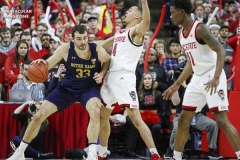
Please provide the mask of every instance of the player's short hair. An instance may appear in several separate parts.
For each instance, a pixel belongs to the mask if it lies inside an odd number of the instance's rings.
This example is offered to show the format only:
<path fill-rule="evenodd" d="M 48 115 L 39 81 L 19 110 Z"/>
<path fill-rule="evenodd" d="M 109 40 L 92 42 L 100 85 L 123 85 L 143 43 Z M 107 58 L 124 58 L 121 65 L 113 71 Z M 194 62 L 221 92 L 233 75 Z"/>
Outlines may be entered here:
<path fill-rule="evenodd" d="M 75 32 L 77 32 L 81 34 L 87 33 L 87 28 L 83 25 L 77 25 L 73 27 L 72 30 L 72 35 L 73 39 L 74 37 Z"/>
<path fill-rule="evenodd" d="M 178 9 L 183 9 L 186 13 L 190 15 L 192 10 L 192 5 L 190 0 L 172 0 L 170 4 L 170 6 L 172 6 Z"/>

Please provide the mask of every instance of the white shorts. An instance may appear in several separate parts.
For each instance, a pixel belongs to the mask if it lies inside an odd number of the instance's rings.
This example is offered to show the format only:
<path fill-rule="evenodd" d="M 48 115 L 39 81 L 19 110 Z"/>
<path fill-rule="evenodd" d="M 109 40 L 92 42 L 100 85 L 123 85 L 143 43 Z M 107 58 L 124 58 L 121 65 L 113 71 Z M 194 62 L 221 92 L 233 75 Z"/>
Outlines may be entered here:
<path fill-rule="evenodd" d="M 198 112 L 202 110 L 203 106 L 207 103 L 209 107 L 210 111 L 214 112 L 215 111 L 223 111 L 228 110 L 228 105 L 229 105 L 228 101 L 227 90 L 227 82 L 226 76 L 224 71 L 223 69 L 219 80 L 219 84 L 217 88 L 216 93 L 213 92 L 211 96 L 210 94 L 210 90 L 207 92 L 205 89 L 206 85 L 204 85 L 214 77 L 215 70 L 211 70 L 200 76 L 193 75 L 191 81 L 187 87 L 185 93 L 183 101 L 183 106 L 181 107 L 185 110 L 189 110 Z"/>
<path fill-rule="evenodd" d="M 103 85 L 101 88 L 100 93 L 101 97 L 107 108 L 111 108 L 113 104 L 117 103 L 122 107 L 134 108 L 138 109 L 139 107 L 139 103 L 137 94 L 136 89 L 136 78 L 135 73 L 124 71 L 116 71 L 114 72 L 108 72 L 104 79 Z"/>

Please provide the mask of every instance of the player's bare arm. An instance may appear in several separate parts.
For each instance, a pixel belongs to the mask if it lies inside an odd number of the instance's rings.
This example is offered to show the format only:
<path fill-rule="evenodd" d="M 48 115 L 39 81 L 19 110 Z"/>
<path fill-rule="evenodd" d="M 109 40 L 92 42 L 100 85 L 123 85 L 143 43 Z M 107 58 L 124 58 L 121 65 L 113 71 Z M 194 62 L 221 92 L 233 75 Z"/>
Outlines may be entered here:
<path fill-rule="evenodd" d="M 147 0 L 141 0 L 142 6 L 142 21 L 134 27 L 131 33 L 132 38 L 135 43 L 140 44 L 142 43 L 143 36 L 144 36 L 149 27 L 150 23 L 150 13 Z"/>
<path fill-rule="evenodd" d="M 111 58 L 110 57 L 110 56 L 102 46 L 98 45 L 97 48 L 98 56 L 99 60 L 102 64 L 102 68 L 100 72 L 101 73 L 95 73 L 93 79 L 95 79 L 95 80 L 98 84 L 101 83 L 104 76 L 104 74 L 105 76 L 109 68 Z"/>
<path fill-rule="evenodd" d="M 57 49 L 52 56 L 50 56 L 47 60 L 39 59 L 35 60 L 30 64 L 38 63 L 42 62 L 48 66 L 48 70 L 49 70 L 55 66 L 60 60 L 64 58 L 66 61 L 67 59 L 67 55 L 69 48 L 69 43 L 65 43 L 63 44 L 57 48 Z"/>
<path fill-rule="evenodd" d="M 191 75 L 192 71 L 192 67 L 190 62 L 188 61 L 187 60 L 186 66 L 185 66 L 183 71 L 179 77 L 174 84 L 167 89 L 162 95 L 163 95 L 163 99 L 167 100 L 171 98 L 173 94 L 177 91 L 182 83 Z"/>
<path fill-rule="evenodd" d="M 201 40 L 203 40 L 211 49 L 217 53 L 216 71 L 215 72 L 213 79 L 209 81 L 209 82 L 205 84 L 206 86 L 205 88 L 208 92 L 210 89 L 210 95 L 212 95 L 213 91 L 215 94 L 218 85 L 219 83 L 219 78 L 221 74 L 224 64 L 225 58 L 225 54 L 226 54 L 222 46 L 215 37 L 211 34 L 209 30 L 206 26 L 207 25 L 202 24 L 200 25 L 199 25 L 196 31 L 198 39 Z"/>
<path fill-rule="evenodd" d="M 197 36 L 199 39 L 204 41 L 211 49 L 217 53 L 217 58 L 216 71 L 214 77 L 219 78 L 221 74 L 224 65 L 225 55 L 226 55 L 225 51 L 222 46 L 216 38 L 211 34 L 209 30 L 206 26 L 207 25 L 201 24 L 197 29 Z"/>
<path fill-rule="evenodd" d="M 56 65 L 61 59 L 64 59 L 66 62 L 69 48 L 69 43 L 65 43 L 63 44 L 57 48 L 57 49 L 53 55 L 46 60 L 48 67 L 48 69 L 50 69 Z"/>
<path fill-rule="evenodd" d="M 113 36 L 109 38 L 100 43 L 99 44 L 105 49 L 107 49 L 113 46 L 114 40 L 114 36 Z"/>

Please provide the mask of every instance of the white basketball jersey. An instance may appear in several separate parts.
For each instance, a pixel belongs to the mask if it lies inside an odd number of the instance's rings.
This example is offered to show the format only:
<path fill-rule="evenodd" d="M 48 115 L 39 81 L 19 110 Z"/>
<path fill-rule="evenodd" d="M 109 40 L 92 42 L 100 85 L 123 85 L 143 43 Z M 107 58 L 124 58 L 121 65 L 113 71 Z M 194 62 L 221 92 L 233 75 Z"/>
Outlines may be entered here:
<path fill-rule="evenodd" d="M 130 33 L 131 32 L 131 28 L 127 30 L 120 30 L 120 32 L 116 34 L 115 33 L 113 48 L 111 58 L 110 68 L 109 71 L 115 71 L 126 70 L 131 72 L 135 72 L 137 64 L 140 58 L 142 50 L 143 50 L 143 45 L 141 44 L 136 44 L 132 41 Z"/>
<path fill-rule="evenodd" d="M 203 22 L 197 21 L 195 20 L 189 33 L 185 36 L 183 34 L 184 28 L 181 28 L 180 33 L 180 42 L 183 49 L 188 57 L 188 58 L 191 63 L 194 74 L 198 75 L 198 76 L 203 74 L 212 69 L 216 67 L 217 54 L 210 48 L 207 44 L 203 45 L 197 42 L 196 37 L 196 29 L 199 24 Z"/>

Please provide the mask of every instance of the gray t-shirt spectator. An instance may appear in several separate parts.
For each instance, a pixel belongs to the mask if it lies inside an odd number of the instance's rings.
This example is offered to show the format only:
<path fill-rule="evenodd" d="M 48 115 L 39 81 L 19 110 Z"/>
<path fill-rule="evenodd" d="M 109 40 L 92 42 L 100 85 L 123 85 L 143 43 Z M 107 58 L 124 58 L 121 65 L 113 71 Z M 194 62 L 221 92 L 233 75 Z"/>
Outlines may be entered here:
<path fill-rule="evenodd" d="M 3 46 L 0 42 L 0 52 L 6 54 L 7 54 L 8 50 L 9 51 L 16 46 L 16 43 L 11 40 L 10 44 L 7 46 Z"/>

